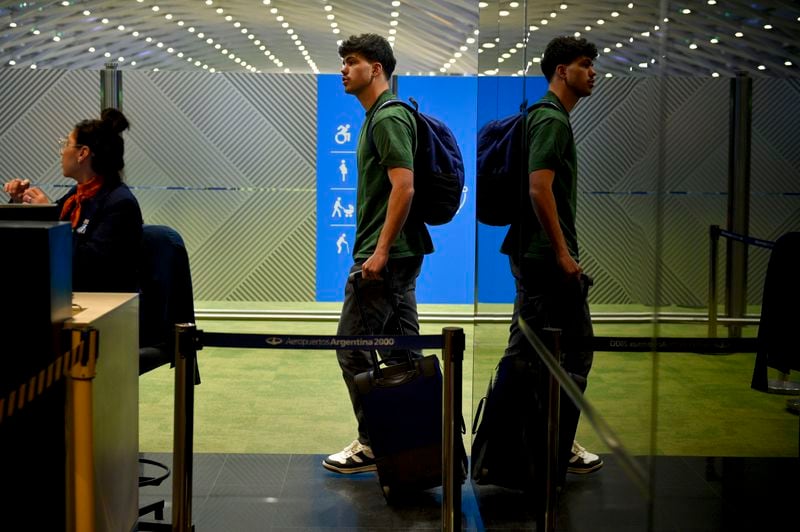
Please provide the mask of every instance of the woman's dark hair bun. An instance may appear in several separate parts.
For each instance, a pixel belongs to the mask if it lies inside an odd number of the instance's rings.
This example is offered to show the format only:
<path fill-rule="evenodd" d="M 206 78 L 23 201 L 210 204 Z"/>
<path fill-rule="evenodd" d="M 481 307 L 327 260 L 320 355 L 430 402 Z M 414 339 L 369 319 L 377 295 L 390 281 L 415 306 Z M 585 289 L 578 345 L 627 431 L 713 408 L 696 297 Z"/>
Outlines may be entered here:
<path fill-rule="evenodd" d="M 105 108 L 101 114 L 101 121 L 103 126 L 108 128 L 118 135 L 129 128 L 129 123 L 121 111 L 114 108 Z"/>

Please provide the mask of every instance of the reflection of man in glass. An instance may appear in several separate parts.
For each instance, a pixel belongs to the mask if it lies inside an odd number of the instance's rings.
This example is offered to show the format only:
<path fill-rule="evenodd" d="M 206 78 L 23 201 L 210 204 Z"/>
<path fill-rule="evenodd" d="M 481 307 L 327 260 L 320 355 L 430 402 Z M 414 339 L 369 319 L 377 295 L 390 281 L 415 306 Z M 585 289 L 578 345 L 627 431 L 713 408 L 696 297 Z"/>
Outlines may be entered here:
<path fill-rule="evenodd" d="M 546 48 L 541 63 L 542 70 L 549 83 L 549 89 L 542 99 L 546 104 L 533 110 L 526 118 L 528 149 L 528 173 L 531 209 L 524 209 L 518 220 L 512 224 L 500 250 L 509 256 L 512 274 L 515 278 L 516 296 L 508 346 L 504 357 L 525 354 L 535 357 L 530 351 L 531 347 L 516 325 L 519 314 L 536 330 L 546 327 L 558 327 L 568 336 L 592 336 L 592 325 L 586 298 L 589 283 L 580 266 L 576 228 L 577 180 L 577 151 L 568 115 L 580 99 L 591 95 L 595 80 L 593 61 L 597 55 L 596 46 L 581 38 L 559 37 L 552 40 Z M 561 478 L 568 472 L 589 473 L 602 467 L 604 461 L 596 455 L 588 452 L 574 441 L 579 414 L 570 401 L 562 401 L 559 462 Z M 583 386 L 592 364 L 593 352 L 572 351 L 564 353 L 563 366 Z"/>
<path fill-rule="evenodd" d="M 363 279 L 359 284 L 359 295 L 367 323 L 363 323 L 354 299 L 353 284 L 347 281 L 337 334 L 347 336 L 381 333 L 393 311 L 392 297 L 396 302 L 400 321 L 406 334 L 419 334 L 415 288 L 425 254 L 433 252 L 431 238 L 423 222 L 407 220 L 413 195 L 413 156 L 416 145 L 416 123 L 412 114 L 402 106 L 379 107 L 385 102 L 396 97 L 389 89 L 389 80 L 396 64 L 391 45 L 382 37 L 373 33 L 349 37 L 337 50 L 344 63 L 341 69 L 344 91 L 358 98 L 367 115 L 364 124 L 372 129 L 374 143 L 370 143 L 366 134 L 360 135 L 357 150 L 357 172 L 356 233 L 353 248 L 354 263 L 349 272 L 361 272 Z M 354 381 L 354 376 L 372 368 L 369 352 L 361 350 L 337 350 L 337 356 L 353 407 L 358 427 L 357 438 L 341 451 L 327 457 L 323 462 L 324 468 L 340 473 L 353 473 L 376 470 L 359 394 Z M 386 278 L 387 269 L 391 276 Z"/>

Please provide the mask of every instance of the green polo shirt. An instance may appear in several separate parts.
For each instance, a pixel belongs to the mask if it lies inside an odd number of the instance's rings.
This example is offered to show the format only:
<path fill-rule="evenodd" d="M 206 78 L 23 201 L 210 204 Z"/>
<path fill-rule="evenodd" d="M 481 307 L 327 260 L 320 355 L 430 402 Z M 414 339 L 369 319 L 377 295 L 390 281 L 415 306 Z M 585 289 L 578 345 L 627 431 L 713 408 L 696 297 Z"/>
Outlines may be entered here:
<path fill-rule="evenodd" d="M 406 168 L 413 171 L 414 153 L 416 149 L 416 123 L 412 114 L 402 106 L 394 105 L 375 112 L 383 102 L 397 97 L 389 91 L 384 91 L 366 114 L 366 118 L 359 134 L 357 150 L 358 179 L 357 196 L 357 225 L 353 256 L 357 259 L 369 258 L 375 250 L 386 216 L 391 185 L 387 172 L 388 168 Z M 403 258 L 431 253 L 434 249 L 425 223 L 408 219 L 390 250 L 389 258 Z M 370 144 L 367 130 L 372 119 L 374 148 Z"/>
<path fill-rule="evenodd" d="M 571 256 L 578 262 L 579 256 L 576 226 L 577 188 L 577 152 L 568 114 L 554 93 L 549 90 L 542 100 L 554 102 L 559 109 L 547 106 L 536 109 L 527 116 L 526 123 L 528 139 L 528 175 L 536 170 L 548 169 L 554 171 L 553 191 L 561 229 Z M 521 251 L 523 257 L 531 259 L 549 261 L 556 259 L 549 238 L 539 223 L 529 200 L 519 222 L 512 224 L 500 250 L 504 253 L 517 257 Z"/>

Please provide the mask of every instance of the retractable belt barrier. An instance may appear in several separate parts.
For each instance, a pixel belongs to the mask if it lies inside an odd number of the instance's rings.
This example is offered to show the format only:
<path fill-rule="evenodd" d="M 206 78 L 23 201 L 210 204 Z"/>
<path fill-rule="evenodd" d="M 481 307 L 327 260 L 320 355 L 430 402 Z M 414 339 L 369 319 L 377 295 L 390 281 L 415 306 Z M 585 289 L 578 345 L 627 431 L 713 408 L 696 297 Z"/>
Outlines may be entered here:
<path fill-rule="evenodd" d="M 756 238 L 728 231 L 721 229 L 717 226 L 711 226 L 717 229 L 717 235 L 724 237 L 751 245 L 768 249 L 773 249 L 775 244 L 774 242 Z"/>
<path fill-rule="evenodd" d="M 766 249 L 773 249 L 775 245 L 774 242 L 748 236 L 721 229 L 718 225 L 711 225 L 709 228 L 709 264 L 708 287 L 708 337 L 717 337 L 718 312 L 718 295 L 717 291 L 718 279 L 719 245 L 720 236 L 740 242 L 746 245 L 752 245 Z M 725 321 L 727 325 L 737 327 L 741 321 L 741 316 L 734 316 L 733 319 L 729 316 Z"/>
<path fill-rule="evenodd" d="M 690 353 L 716 355 L 721 354 L 744 353 L 755 353 L 758 349 L 758 338 L 696 338 L 662 337 L 657 338 L 643 337 L 576 337 L 561 336 L 561 346 L 563 351 L 590 351 L 613 352 L 651 352 L 655 351 L 669 353 Z"/>
<path fill-rule="evenodd" d="M 442 335 L 426 335 L 410 336 L 388 335 L 353 336 L 284 335 L 262 334 L 248 334 L 201 332 L 199 338 L 202 345 L 210 347 L 239 348 L 261 348 L 319 350 L 344 349 L 376 349 L 380 350 L 393 349 L 417 349 L 442 348 L 444 344 Z"/>
<path fill-rule="evenodd" d="M 443 376 L 442 451 L 442 530 L 449 532 L 461 530 L 461 484 L 460 473 L 456 475 L 456 466 L 460 467 L 460 461 L 454 459 L 457 428 L 454 414 L 462 411 L 461 388 L 463 353 L 465 346 L 463 328 L 445 327 L 440 335 L 422 335 L 410 336 L 388 335 L 347 336 L 244 334 L 195 331 L 199 347 L 277 349 L 328 350 L 342 349 L 383 350 L 406 349 L 410 350 L 433 349 L 442 349 Z"/>
<path fill-rule="evenodd" d="M 7 391 L 7 395 L 0 395 L 0 426 L 8 418 L 21 411 L 27 405 L 34 402 L 63 377 L 65 378 L 72 375 L 73 367 L 80 365 L 85 366 L 89 364 L 90 357 L 89 336 L 97 333 L 94 329 L 88 328 L 84 330 L 77 330 L 78 336 L 74 338 L 70 335 L 72 343 L 71 347 L 63 349 L 63 353 L 38 371 L 33 372 L 16 386 Z"/>

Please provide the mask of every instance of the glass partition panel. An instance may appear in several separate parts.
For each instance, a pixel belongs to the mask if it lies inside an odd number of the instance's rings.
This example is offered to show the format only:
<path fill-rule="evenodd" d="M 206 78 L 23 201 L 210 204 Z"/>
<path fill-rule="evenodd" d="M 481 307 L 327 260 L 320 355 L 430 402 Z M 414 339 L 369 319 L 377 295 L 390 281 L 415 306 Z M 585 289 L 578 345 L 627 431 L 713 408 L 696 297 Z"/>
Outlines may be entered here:
<path fill-rule="evenodd" d="M 770 285 L 771 273 L 787 266 L 783 252 L 798 244 L 778 249 L 781 242 L 800 229 L 799 177 L 797 161 L 786 143 L 800 114 L 797 102 L 797 36 L 798 6 L 786 3 L 744 4 L 713 2 L 690 4 L 670 0 L 663 3 L 659 25 L 665 35 L 661 54 L 631 62 L 630 69 L 643 72 L 649 62 L 663 63 L 658 110 L 654 115 L 659 125 L 663 169 L 657 220 L 657 302 L 660 307 L 658 333 L 662 338 L 716 336 L 742 348 L 733 353 L 658 353 L 657 416 L 653 477 L 654 528 L 697 526 L 704 528 L 779 529 L 794 525 L 783 509 L 792 504 L 784 471 L 796 464 L 798 444 L 797 420 L 784 393 L 798 393 L 797 358 L 784 357 L 785 346 L 795 342 L 775 327 L 775 310 L 794 297 L 795 291 L 782 280 Z M 757 348 L 735 341 L 758 337 Z M 716 328 L 705 320 L 719 314 Z M 683 505 L 685 516 L 675 513 L 676 504 Z M 670 323 L 678 312 L 684 323 Z M 797 315 L 783 306 L 784 315 Z M 716 255 L 710 252 L 715 241 L 718 248 Z"/>
<path fill-rule="evenodd" d="M 524 2 L 511 7 L 507 2 L 480 2 L 480 33 L 478 39 L 478 99 L 477 130 L 479 131 L 489 123 L 520 112 L 524 79 L 520 74 L 524 66 L 525 10 Z M 495 368 L 506 347 L 514 297 L 514 285 L 506 256 L 500 253 L 500 247 L 508 226 L 494 226 L 476 221 L 476 253 L 475 316 L 474 369 L 472 407 L 475 413 L 494 374 Z M 483 183 L 478 181 L 478 194 Z"/>
<path fill-rule="evenodd" d="M 628 42 L 641 21 L 658 23 L 659 5 L 629 7 L 622 3 L 589 4 L 525 2 L 488 3 L 481 13 L 481 39 L 479 97 L 486 118 L 479 123 L 520 113 L 520 105 L 536 103 L 547 92 L 549 84 L 541 72 L 541 59 L 548 42 L 561 35 L 584 37 L 597 46 L 600 56 L 595 60 L 596 82 L 591 96 L 582 98 L 570 114 L 578 160 L 577 195 L 577 229 L 581 267 L 594 281 L 588 297 L 596 336 L 651 338 L 656 302 L 656 195 L 658 179 L 659 127 L 654 121 L 642 120 L 658 103 L 657 82 L 627 68 L 629 58 L 618 52 L 617 43 Z M 599 417 L 603 433 L 598 433 L 586 417 L 581 419 L 575 440 L 590 452 L 598 454 L 606 464 L 588 477 L 569 473 L 558 515 L 580 530 L 594 530 L 604 519 L 617 524 L 612 515 L 623 507 L 628 525 L 645 530 L 650 520 L 648 462 L 653 453 L 655 354 L 617 352 L 596 351 L 585 397 Z M 478 222 L 475 371 L 475 408 L 507 345 L 514 292 L 508 257 L 498 252 L 509 227 L 494 227 Z M 587 482 L 596 482 L 606 503 L 592 503 L 591 515 L 582 515 L 577 508 L 585 502 Z M 632 464 L 636 470 L 631 476 L 627 464 Z M 528 202 L 526 188 L 519 193 Z M 625 454 L 621 457 L 611 453 L 611 449 Z"/>

